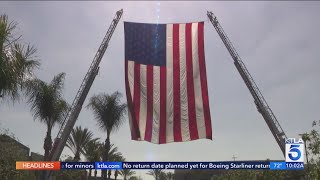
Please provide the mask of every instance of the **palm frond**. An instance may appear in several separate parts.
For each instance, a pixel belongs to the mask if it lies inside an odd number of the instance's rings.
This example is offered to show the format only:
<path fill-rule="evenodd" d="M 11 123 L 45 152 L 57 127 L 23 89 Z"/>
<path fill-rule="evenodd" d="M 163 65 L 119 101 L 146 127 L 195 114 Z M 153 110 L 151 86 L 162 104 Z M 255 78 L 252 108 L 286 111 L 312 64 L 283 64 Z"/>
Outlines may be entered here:
<path fill-rule="evenodd" d="M 54 123 L 56 123 L 61 124 L 63 121 L 65 117 L 69 107 L 68 103 L 66 101 L 59 99 L 61 100 L 56 101 L 54 107 L 54 111 L 53 115 Z M 53 123 L 52 125 L 54 125 Z"/>
<path fill-rule="evenodd" d="M 160 176 L 163 172 L 162 169 L 154 169 L 150 170 L 145 174 L 153 176 L 155 179 L 155 180 L 159 180 Z"/>
<path fill-rule="evenodd" d="M 21 36 L 16 37 L 14 32 L 17 27 L 17 23 L 13 21 L 11 22 L 8 21 L 8 16 L 2 14 L 0 17 L 0 95 L 14 100 L 19 100 L 19 89 L 24 89 L 24 82 L 28 77 L 32 75 L 32 71 L 40 66 L 39 60 L 35 58 L 36 48 L 29 44 L 25 45 L 22 43 L 18 42 Z"/>
<path fill-rule="evenodd" d="M 100 128 L 101 129 L 109 134 L 114 131 L 118 130 L 124 121 L 124 120 L 123 116 L 126 111 L 126 104 L 120 102 L 121 94 L 122 93 L 116 92 L 110 95 L 106 94 L 101 94 L 91 97 L 90 101 L 87 107 L 92 109 L 94 114 L 94 116 Z"/>
<path fill-rule="evenodd" d="M 168 180 L 172 180 L 174 175 L 172 172 L 167 172 L 166 175 Z"/>
<path fill-rule="evenodd" d="M 121 176 L 125 178 L 129 178 L 131 176 L 135 175 L 135 172 L 133 170 L 129 169 L 122 169 L 120 172 Z"/>
<path fill-rule="evenodd" d="M 87 161 L 93 162 L 97 161 L 101 161 L 100 156 L 99 146 L 100 146 L 99 138 L 94 138 L 96 139 L 93 139 L 86 144 L 84 148 L 84 156 L 86 157 Z"/>
<path fill-rule="evenodd" d="M 0 14 L 0 44 L 4 46 L 3 48 L 6 48 L 7 45 L 10 45 L 10 42 L 14 41 L 14 32 L 17 27 L 18 23 L 14 21 L 9 22 L 8 17 L 6 14 L 2 14 L 1 16 Z"/>
<path fill-rule="evenodd" d="M 85 127 L 83 130 L 81 126 L 76 126 L 72 131 L 68 139 L 67 140 L 67 147 L 73 152 L 75 156 L 85 155 L 85 148 L 89 142 L 93 139 L 93 133 L 86 128 Z"/>
<path fill-rule="evenodd" d="M 43 81 L 36 78 L 31 80 L 27 80 L 24 84 L 25 88 L 25 94 L 28 99 L 27 103 L 31 106 L 31 110 L 33 114 L 35 120 L 38 120 L 47 124 L 48 128 L 52 129 L 52 128 L 56 123 L 60 123 L 64 120 L 64 116 L 68 109 L 68 103 L 64 100 L 62 96 L 57 96 L 57 91 L 58 89 Z"/>
<path fill-rule="evenodd" d="M 56 75 L 51 82 L 50 85 L 54 90 L 57 94 L 56 95 L 60 97 L 63 89 L 65 76 L 65 73 L 61 73 L 57 75 Z"/>

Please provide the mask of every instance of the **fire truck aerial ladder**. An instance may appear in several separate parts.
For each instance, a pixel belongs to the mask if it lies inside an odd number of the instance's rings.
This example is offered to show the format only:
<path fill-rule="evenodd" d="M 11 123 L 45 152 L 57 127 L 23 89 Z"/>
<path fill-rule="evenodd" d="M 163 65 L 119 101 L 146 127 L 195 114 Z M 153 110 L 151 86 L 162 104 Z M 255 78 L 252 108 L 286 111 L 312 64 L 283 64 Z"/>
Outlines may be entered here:
<path fill-rule="evenodd" d="M 50 153 L 49 161 L 58 161 L 63 150 L 65 146 L 67 140 L 70 134 L 77 119 L 82 108 L 82 106 L 86 98 L 96 76 L 99 70 L 99 65 L 106 50 L 109 42 L 118 23 L 123 13 L 123 9 L 117 11 L 115 16 L 111 23 L 111 24 L 98 50 L 91 64 L 87 73 L 84 78 L 69 110 L 67 113 L 59 131 L 56 138 L 52 149 Z"/>
<path fill-rule="evenodd" d="M 262 94 L 253 79 L 245 65 L 238 54 L 218 21 L 216 17 L 213 13 L 208 11 L 207 14 L 210 20 L 226 47 L 232 57 L 234 61 L 234 64 L 236 67 L 241 76 L 250 92 L 253 97 L 258 111 L 263 117 L 273 135 L 279 146 L 284 155 L 285 153 L 285 139 L 287 138 L 284 132 L 276 118 L 271 109 L 268 105 Z"/>

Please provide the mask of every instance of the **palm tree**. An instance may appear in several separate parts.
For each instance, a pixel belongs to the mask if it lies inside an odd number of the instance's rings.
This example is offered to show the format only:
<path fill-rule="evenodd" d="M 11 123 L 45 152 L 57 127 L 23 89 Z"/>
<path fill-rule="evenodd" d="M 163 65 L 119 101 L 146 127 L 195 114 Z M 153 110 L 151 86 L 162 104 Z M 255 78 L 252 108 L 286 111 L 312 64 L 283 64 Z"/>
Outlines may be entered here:
<path fill-rule="evenodd" d="M 93 133 L 86 128 L 82 129 L 82 127 L 80 126 L 76 126 L 72 131 L 68 139 L 67 140 L 66 145 L 74 154 L 74 161 L 78 162 L 81 159 L 80 156 L 85 154 L 84 151 L 85 146 L 92 140 L 93 134 Z M 98 139 L 94 139 L 95 141 Z"/>
<path fill-rule="evenodd" d="M 159 180 L 168 180 L 167 175 L 166 173 L 162 171 L 161 173 L 160 171 Z"/>
<path fill-rule="evenodd" d="M 111 159 L 110 161 L 119 162 L 124 162 L 125 160 L 125 159 L 122 155 L 122 153 L 120 156 L 116 156 Z M 117 179 L 119 172 L 118 170 L 115 170 L 114 177 L 115 175 L 115 180 L 117 180 Z M 111 177 L 111 174 L 110 175 Z"/>
<path fill-rule="evenodd" d="M 87 160 L 87 161 L 92 162 L 96 162 L 101 161 L 100 156 L 99 148 L 101 144 L 100 143 L 98 140 L 99 139 L 94 139 L 90 141 L 85 145 L 84 150 L 84 155 Z M 89 177 L 91 177 L 92 171 L 93 170 L 89 169 Z M 96 169 L 95 172 L 95 176 L 96 178 L 97 171 Z"/>
<path fill-rule="evenodd" d="M 310 134 L 306 133 L 302 133 L 304 134 L 299 134 L 304 142 L 305 151 L 307 166 L 307 179 L 308 177 L 310 172 L 309 165 L 309 160 L 308 155 L 309 155 L 307 147 L 307 143 L 311 140 L 310 138 Z"/>
<path fill-rule="evenodd" d="M 16 38 L 15 31 L 17 28 L 17 23 L 13 21 L 9 22 L 7 15 L 0 15 L 0 97 L 7 97 L 13 100 L 19 99 L 19 90 L 24 88 L 23 84 L 27 77 L 32 75 L 32 71 L 40 66 L 39 61 L 35 59 L 34 54 L 36 53 L 36 49 L 32 46 L 23 44 L 19 42 L 20 36 Z"/>
<path fill-rule="evenodd" d="M 62 122 L 66 112 L 67 112 L 68 106 L 66 102 L 62 96 L 62 91 L 64 83 L 65 73 L 57 74 L 49 84 L 39 79 L 28 80 L 26 83 L 26 94 L 28 98 L 28 104 L 31 105 L 31 110 L 33 113 L 34 120 L 38 120 L 42 123 L 46 124 L 47 128 L 47 131 L 43 147 L 45 151 L 44 160 L 48 160 L 49 153 L 52 147 L 52 143 L 51 132 L 54 126 Z"/>
<path fill-rule="evenodd" d="M 103 161 L 109 161 L 108 153 L 106 152 L 109 152 L 111 148 L 110 139 L 110 134 L 115 131 L 118 130 L 124 121 L 124 114 L 126 111 L 126 104 L 122 104 L 120 101 L 121 95 L 121 93 L 117 92 L 114 93 L 110 95 L 106 94 L 101 94 L 91 97 L 88 107 L 92 109 L 94 113 L 95 119 L 96 119 L 101 130 L 105 131 L 107 133 L 107 137 L 104 144 L 105 145 L 104 150 Z M 103 175 L 104 179 L 106 179 L 106 173 L 104 170 Z"/>
<path fill-rule="evenodd" d="M 156 179 L 154 180 L 160 180 L 160 176 L 162 172 L 162 169 L 153 169 L 149 171 L 148 170 L 147 174 L 152 176 Z"/>
<path fill-rule="evenodd" d="M 306 157 L 307 164 L 309 164 L 308 153 L 307 148 L 307 144 L 309 140 L 310 142 L 310 135 L 307 133 L 302 133 L 304 134 L 299 134 L 304 142 L 305 149 Z"/>
<path fill-rule="evenodd" d="M 167 172 L 167 174 L 166 175 L 168 180 L 173 180 L 173 173 L 171 172 Z"/>
<path fill-rule="evenodd" d="M 71 162 L 75 159 L 73 158 L 69 155 L 62 161 L 67 162 Z"/>
<path fill-rule="evenodd" d="M 124 180 L 128 180 L 126 179 L 129 178 L 135 174 L 135 172 L 130 169 L 122 169 L 120 172 L 120 173 Z"/>
<path fill-rule="evenodd" d="M 122 161 L 124 159 L 121 152 L 119 152 L 117 147 L 114 147 L 114 144 L 111 144 L 110 147 L 110 151 L 106 154 L 108 154 L 109 161 Z M 105 149 L 105 145 L 103 142 L 100 147 L 99 151 L 102 152 L 101 155 L 102 156 L 101 159 L 104 157 L 105 151 L 104 153 Z M 107 173 L 108 178 L 110 179 L 111 175 L 111 170 L 108 170 Z"/>

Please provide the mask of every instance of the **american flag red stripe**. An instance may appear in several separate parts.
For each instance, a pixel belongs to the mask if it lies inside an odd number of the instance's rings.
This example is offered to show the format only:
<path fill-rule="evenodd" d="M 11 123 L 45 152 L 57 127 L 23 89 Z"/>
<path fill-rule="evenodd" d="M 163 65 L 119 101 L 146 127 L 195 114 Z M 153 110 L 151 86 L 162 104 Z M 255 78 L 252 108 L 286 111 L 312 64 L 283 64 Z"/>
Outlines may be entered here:
<path fill-rule="evenodd" d="M 173 114 L 174 121 L 173 119 L 174 137 L 174 142 L 178 142 L 182 141 L 181 128 L 181 115 L 180 90 L 180 52 L 179 33 L 179 24 L 174 24 L 173 27 L 173 38 L 172 36 L 173 42 L 173 101 L 174 105 Z"/>
<path fill-rule="evenodd" d="M 198 134 L 198 130 L 196 122 L 195 105 L 194 85 L 193 69 L 192 58 L 192 23 L 187 23 L 186 26 L 186 32 L 185 36 L 186 44 L 186 61 L 187 79 L 187 83 L 188 103 L 188 110 L 189 122 L 190 136 L 191 140 L 197 139 L 199 138 Z"/>
<path fill-rule="evenodd" d="M 166 84 L 166 68 L 165 66 L 161 66 L 160 69 L 160 135 L 159 144 L 167 143 L 166 142 L 166 106 L 166 95 L 167 97 L 166 89 L 167 91 Z"/>
<path fill-rule="evenodd" d="M 204 23 L 199 23 L 198 26 L 198 48 L 199 54 L 198 52 L 199 58 L 199 68 L 201 80 L 202 99 L 203 101 L 204 115 L 206 131 L 206 138 L 211 139 L 212 139 L 212 128 L 208 128 L 211 127 L 211 120 L 209 104 L 209 99 L 208 92 L 207 81 L 206 72 L 205 59 L 204 54 L 205 56 L 204 47 Z"/>
<path fill-rule="evenodd" d="M 208 94 L 205 62 L 204 51 L 204 22 L 197 23 L 175 24 L 165 24 L 157 25 L 138 23 L 125 23 L 126 53 L 125 71 L 126 81 L 126 91 L 128 103 L 129 117 L 131 132 L 131 136 L 133 140 L 143 140 L 158 144 L 196 140 L 197 139 L 212 139 L 212 132 Z M 155 47 L 143 44 L 152 42 Z M 157 33 L 153 35 L 148 35 L 148 33 Z"/>
<path fill-rule="evenodd" d="M 134 109 L 138 109 L 134 111 L 135 116 L 135 120 L 137 121 L 137 125 L 139 128 L 140 110 L 140 64 L 135 63 L 134 66 L 134 90 L 133 103 Z"/>

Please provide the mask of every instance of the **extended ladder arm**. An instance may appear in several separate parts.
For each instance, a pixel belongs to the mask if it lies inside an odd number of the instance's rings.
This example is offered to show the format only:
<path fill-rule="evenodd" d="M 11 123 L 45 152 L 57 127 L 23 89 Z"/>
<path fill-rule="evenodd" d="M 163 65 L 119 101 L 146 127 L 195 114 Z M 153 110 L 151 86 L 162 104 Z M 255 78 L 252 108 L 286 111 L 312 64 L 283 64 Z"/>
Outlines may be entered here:
<path fill-rule="evenodd" d="M 260 112 L 277 142 L 284 155 L 285 153 L 285 139 L 287 138 L 284 132 L 276 118 L 271 109 L 268 105 L 262 94 L 253 79 L 245 65 L 238 54 L 218 21 L 216 17 L 213 13 L 208 11 L 207 15 L 225 45 L 233 59 L 236 67 L 241 76 L 249 90 L 254 99 L 254 101 L 259 112 Z"/>
<path fill-rule="evenodd" d="M 123 11 L 122 9 L 117 11 L 115 16 L 111 23 L 111 24 L 98 50 L 91 64 L 87 73 L 84 78 L 80 87 L 72 104 L 58 133 L 56 138 L 52 149 L 50 155 L 49 160 L 54 161 L 58 160 L 65 146 L 67 140 L 70 134 L 77 119 L 82 108 L 84 102 L 92 85 L 95 78 L 99 70 L 99 65 L 106 50 L 109 42 L 116 27 L 122 15 Z"/>

